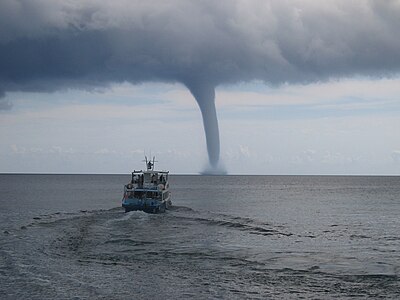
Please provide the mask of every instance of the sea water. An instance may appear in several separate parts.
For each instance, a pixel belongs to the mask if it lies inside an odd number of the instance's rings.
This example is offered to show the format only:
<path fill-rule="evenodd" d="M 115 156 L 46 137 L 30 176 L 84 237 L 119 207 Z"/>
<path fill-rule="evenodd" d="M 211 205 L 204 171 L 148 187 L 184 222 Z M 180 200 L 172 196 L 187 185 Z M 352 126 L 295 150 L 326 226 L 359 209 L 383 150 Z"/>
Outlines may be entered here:
<path fill-rule="evenodd" d="M 5 175 L 0 175 L 0 299 L 7 299 L 267 299 L 295 299 L 400 298 L 400 177 L 286 176 L 169 176 L 174 208 L 163 214 L 154 215 L 141 212 L 126 212 L 120 207 L 124 184 L 129 180 L 129 175 Z"/>

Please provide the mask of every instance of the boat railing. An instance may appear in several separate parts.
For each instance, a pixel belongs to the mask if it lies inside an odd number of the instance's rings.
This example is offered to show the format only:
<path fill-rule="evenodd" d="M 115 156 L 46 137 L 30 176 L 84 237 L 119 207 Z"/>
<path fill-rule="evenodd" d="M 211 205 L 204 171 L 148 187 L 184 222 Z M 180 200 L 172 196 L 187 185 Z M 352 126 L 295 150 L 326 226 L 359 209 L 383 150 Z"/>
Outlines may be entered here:
<path fill-rule="evenodd" d="M 134 174 L 142 174 L 146 172 L 151 173 L 156 173 L 169 174 L 169 171 L 159 171 L 155 170 L 147 171 L 139 170 L 135 170 L 131 173 Z"/>

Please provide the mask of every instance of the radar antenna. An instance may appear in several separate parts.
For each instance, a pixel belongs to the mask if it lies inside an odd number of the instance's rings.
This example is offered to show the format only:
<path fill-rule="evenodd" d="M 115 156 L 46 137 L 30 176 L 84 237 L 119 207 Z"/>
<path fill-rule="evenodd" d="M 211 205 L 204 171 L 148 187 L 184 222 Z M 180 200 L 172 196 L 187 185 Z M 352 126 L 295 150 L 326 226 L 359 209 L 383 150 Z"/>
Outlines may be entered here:
<path fill-rule="evenodd" d="M 145 156 L 145 160 L 142 161 L 146 163 L 147 170 L 154 170 L 154 166 L 155 162 L 158 162 L 155 160 L 155 156 L 154 155 L 152 160 L 147 158 L 147 156 Z"/>

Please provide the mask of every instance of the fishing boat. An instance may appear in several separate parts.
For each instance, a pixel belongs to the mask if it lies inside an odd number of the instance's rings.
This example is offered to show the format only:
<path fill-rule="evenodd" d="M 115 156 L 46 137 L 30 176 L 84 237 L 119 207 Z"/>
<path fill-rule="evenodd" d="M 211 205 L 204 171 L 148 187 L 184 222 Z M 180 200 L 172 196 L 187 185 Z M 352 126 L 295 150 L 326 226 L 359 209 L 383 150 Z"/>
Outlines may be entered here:
<path fill-rule="evenodd" d="M 132 172 L 131 181 L 124 186 L 124 193 L 121 206 L 125 208 L 125 212 L 134 211 L 143 211 L 149 213 L 155 213 L 164 212 L 172 205 L 168 179 L 169 171 L 157 171 L 154 169 L 155 159 L 153 156 L 153 160 L 149 160 L 145 156 L 146 169 L 145 171 L 141 170 L 135 170 Z"/>

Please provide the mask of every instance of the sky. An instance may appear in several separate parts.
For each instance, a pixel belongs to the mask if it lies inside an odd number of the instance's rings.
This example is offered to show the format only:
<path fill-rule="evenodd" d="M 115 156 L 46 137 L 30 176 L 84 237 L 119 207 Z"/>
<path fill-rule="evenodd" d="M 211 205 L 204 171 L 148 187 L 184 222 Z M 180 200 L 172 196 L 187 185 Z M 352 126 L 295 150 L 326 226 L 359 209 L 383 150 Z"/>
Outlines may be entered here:
<path fill-rule="evenodd" d="M 155 155 L 158 161 L 156 166 L 176 174 L 195 174 L 209 170 L 229 174 L 270 174 L 400 175 L 400 42 L 397 36 L 400 25 L 400 1 L 190 1 L 114 1 L 106 4 L 102 1 L 3 0 L 0 4 L 0 173 L 126 173 L 143 167 L 143 155 Z"/>

